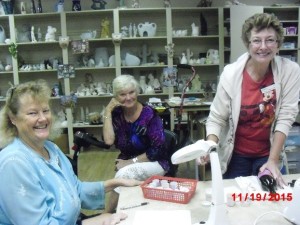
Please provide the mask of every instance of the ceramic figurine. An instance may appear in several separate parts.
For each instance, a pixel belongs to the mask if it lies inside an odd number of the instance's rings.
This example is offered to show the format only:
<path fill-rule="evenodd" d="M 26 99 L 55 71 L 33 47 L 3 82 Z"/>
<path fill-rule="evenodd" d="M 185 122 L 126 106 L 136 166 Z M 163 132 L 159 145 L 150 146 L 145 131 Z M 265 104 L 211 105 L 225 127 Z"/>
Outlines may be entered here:
<path fill-rule="evenodd" d="M 6 36 L 5 31 L 2 25 L 0 25 L 0 43 L 5 43 Z"/>
<path fill-rule="evenodd" d="M 73 1 L 72 6 L 72 11 L 81 11 L 81 5 L 80 0 L 73 0 L 72 3 Z"/>
<path fill-rule="evenodd" d="M 45 36 L 45 40 L 46 42 L 55 41 L 55 35 L 56 31 L 57 31 L 55 27 L 49 26 L 48 27 L 47 32 Z"/>
<path fill-rule="evenodd" d="M 164 7 L 166 8 L 171 7 L 171 3 L 170 0 L 164 0 Z"/>
<path fill-rule="evenodd" d="M 140 81 L 139 82 L 142 93 L 145 93 L 147 86 L 146 81 L 146 77 L 144 76 L 140 76 Z"/>
<path fill-rule="evenodd" d="M 64 10 L 64 0 L 60 0 L 56 3 L 55 8 L 56 12 L 63 12 Z"/>
<path fill-rule="evenodd" d="M 106 6 L 107 2 L 103 0 L 93 0 L 93 4 L 92 4 L 91 8 L 95 10 L 105 9 L 105 4 Z"/>
<path fill-rule="evenodd" d="M 39 42 L 42 41 L 42 35 L 40 27 L 39 26 L 37 34 L 38 40 Z"/>
<path fill-rule="evenodd" d="M 35 43 L 36 42 L 37 42 L 34 31 L 34 26 L 31 26 L 31 42 Z"/>
<path fill-rule="evenodd" d="M 183 64 L 187 64 L 188 63 L 187 58 L 185 54 L 186 53 L 182 53 L 182 58 L 181 56 L 180 63 Z"/>
<path fill-rule="evenodd" d="M 106 19 L 102 19 L 101 24 L 101 36 L 99 37 L 104 38 L 109 38 L 110 36 L 110 22 L 108 18 L 104 18 Z"/>
<path fill-rule="evenodd" d="M 133 37 L 136 37 L 137 35 L 137 28 L 135 24 L 133 26 Z"/>
<path fill-rule="evenodd" d="M 140 8 L 139 0 L 133 0 L 132 8 Z"/>
<path fill-rule="evenodd" d="M 154 82 L 154 77 L 152 73 L 151 72 L 148 76 L 149 82 L 148 81 L 148 86 L 152 86 L 153 88 L 154 84 L 153 86 Z"/>
<path fill-rule="evenodd" d="M 2 61 L 0 61 L 0 71 L 4 71 L 4 67 L 2 63 Z"/>
<path fill-rule="evenodd" d="M 133 35 L 133 27 L 131 22 L 128 29 L 130 30 L 128 30 L 129 34 L 129 37 L 132 37 Z"/>
<path fill-rule="evenodd" d="M 147 60 L 148 56 L 152 55 L 151 54 L 151 50 L 149 50 L 147 44 L 143 44 L 142 47 L 141 51 L 140 51 L 139 55 L 142 59 L 142 64 L 147 64 Z"/>
<path fill-rule="evenodd" d="M 196 26 L 195 23 L 192 23 L 191 28 L 192 26 L 192 32 L 191 36 L 199 36 L 199 26 Z"/>
<path fill-rule="evenodd" d="M 127 26 L 123 26 L 122 28 L 121 26 L 121 31 L 122 37 L 128 37 L 128 30 L 129 30 Z"/>
<path fill-rule="evenodd" d="M 20 10 L 21 14 L 26 14 L 27 13 L 26 10 L 25 2 L 20 2 Z"/>
<path fill-rule="evenodd" d="M 156 23 L 152 23 L 147 22 L 143 23 L 139 23 L 138 26 L 137 26 L 140 37 L 154 37 L 156 33 L 157 26 Z"/>
<path fill-rule="evenodd" d="M 202 86 L 200 78 L 201 77 L 197 74 L 196 74 L 194 79 L 192 80 L 192 84 L 191 91 L 194 92 L 200 92 L 201 90 L 201 86 Z"/>
<path fill-rule="evenodd" d="M 119 7 L 121 8 L 125 8 L 126 7 L 125 4 L 125 0 L 118 0 L 119 2 Z"/>

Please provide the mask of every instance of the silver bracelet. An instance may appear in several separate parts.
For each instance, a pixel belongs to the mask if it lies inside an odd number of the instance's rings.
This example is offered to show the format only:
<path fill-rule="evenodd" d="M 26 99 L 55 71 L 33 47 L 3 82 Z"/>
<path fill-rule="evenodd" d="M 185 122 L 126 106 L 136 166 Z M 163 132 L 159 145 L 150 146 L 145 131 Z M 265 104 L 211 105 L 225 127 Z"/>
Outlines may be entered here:
<path fill-rule="evenodd" d="M 112 118 L 107 116 L 103 116 L 104 119 L 112 119 Z"/>

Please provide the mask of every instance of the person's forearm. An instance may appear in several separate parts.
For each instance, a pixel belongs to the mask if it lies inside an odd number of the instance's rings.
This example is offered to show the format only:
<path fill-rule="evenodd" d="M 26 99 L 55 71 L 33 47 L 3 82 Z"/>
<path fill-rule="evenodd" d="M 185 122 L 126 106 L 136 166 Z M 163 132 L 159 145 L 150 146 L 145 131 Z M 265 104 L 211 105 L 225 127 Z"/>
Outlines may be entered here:
<path fill-rule="evenodd" d="M 109 145 L 112 145 L 114 142 L 115 138 L 115 134 L 113 128 L 112 122 L 112 118 L 111 111 L 108 109 L 106 109 L 103 116 L 103 134 L 104 142 Z"/>
<path fill-rule="evenodd" d="M 142 153 L 144 154 L 138 155 L 136 158 L 139 160 L 136 162 L 149 162 L 150 161 L 147 156 L 146 153 Z"/>
<path fill-rule="evenodd" d="M 220 142 L 219 141 L 218 137 L 216 135 L 212 134 L 208 135 L 206 140 L 214 141 L 216 143 Z"/>
<path fill-rule="evenodd" d="M 126 179 L 120 178 L 114 178 L 112 179 L 111 179 L 104 181 L 105 192 L 109 192 L 116 188 L 116 187 L 121 186 L 128 186 L 126 185 L 125 185 Z"/>
<path fill-rule="evenodd" d="M 269 160 L 275 161 L 277 163 L 279 160 L 280 154 L 283 148 L 285 142 L 286 136 L 285 134 L 279 131 L 276 131 L 274 134 L 273 142 L 271 146 L 269 158 Z"/>

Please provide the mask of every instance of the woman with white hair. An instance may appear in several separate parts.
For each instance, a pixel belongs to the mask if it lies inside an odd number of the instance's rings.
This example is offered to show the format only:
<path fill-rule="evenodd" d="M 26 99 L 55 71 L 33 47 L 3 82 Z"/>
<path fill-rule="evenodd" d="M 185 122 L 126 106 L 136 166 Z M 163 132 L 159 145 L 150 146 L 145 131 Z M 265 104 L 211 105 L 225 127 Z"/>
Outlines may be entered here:
<path fill-rule="evenodd" d="M 116 148 L 121 151 L 115 162 L 115 167 L 116 173 L 115 178 L 133 178 L 139 180 L 144 180 L 154 175 L 164 175 L 170 168 L 170 160 L 167 152 L 164 147 L 165 138 L 162 120 L 150 106 L 144 105 L 137 100 L 140 89 L 138 82 L 130 75 L 120 75 L 113 80 L 113 92 L 114 96 L 107 106 L 103 117 L 104 125 L 104 140 L 106 144 L 111 145 L 115 144 Z M 114 211 L 117 205 L 118 196 L 117 192 L 111 192 L 110 207 L 105 209 L 109 212 Z"/>

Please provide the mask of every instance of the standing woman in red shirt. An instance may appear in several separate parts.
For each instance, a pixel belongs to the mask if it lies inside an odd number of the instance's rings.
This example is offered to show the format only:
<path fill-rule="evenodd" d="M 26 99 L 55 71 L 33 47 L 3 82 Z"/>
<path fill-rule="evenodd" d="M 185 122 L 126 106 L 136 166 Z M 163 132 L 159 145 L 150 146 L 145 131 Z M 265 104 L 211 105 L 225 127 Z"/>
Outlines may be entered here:
<path fill-rule="evenodd" d="M 242 38 L 248 52 L 239 57 L 234 63 L 227 65 L 221 75 L 220 80 L 215 97 L 211 106 L 209 115 L 206 126 L 207 134 L 207 140 L 211 140 L 219 144 L 218 149 L 223 176 L 223 178 L 234 178 L 240 176 L 244 176 L 257 175 L 258 172 L 268 169 L 281 187 L 285 183 L 282 177 L 279 166 L 280 158 L 286 138 L 291 127 L 294 122 L 298 112 L 298 104 L 300 85 L 300 69 L 298 64 L 288 59 L 278 56 L 279 50 L 283 42 L 284 36 L 282 25 L 276 16 L 272 14 L 262 13 L 256 14 L 246 20 L 242 29 Z"/>

